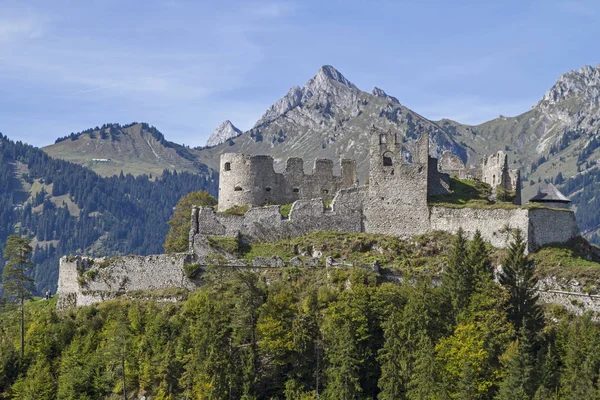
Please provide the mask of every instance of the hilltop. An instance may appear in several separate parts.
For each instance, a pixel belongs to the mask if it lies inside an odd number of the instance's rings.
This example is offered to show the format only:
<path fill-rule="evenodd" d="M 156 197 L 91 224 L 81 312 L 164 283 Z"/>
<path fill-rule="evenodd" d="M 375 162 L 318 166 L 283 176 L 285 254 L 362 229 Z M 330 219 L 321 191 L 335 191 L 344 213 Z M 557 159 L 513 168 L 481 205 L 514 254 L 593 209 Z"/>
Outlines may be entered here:
<path fill-rule="evenodd" d="M 57 139 L 55 144 L 44 147 L 43 150 L 52 157 L 67 160 L 91 169 L 100 175 L 107 176 L 117 175 L 121 172 L 137 176 L 142 174 L 160 176 L 164 170 L 186 172 L 208 175 L 208 168 L 197 161 L 196 157 L 190 149 L 181 145 L 166 140 L 163 134 L 154 127 L 144 123 L 135 123 L 122 126 L 118 124 L 108 124 L 64 137 Z"/>

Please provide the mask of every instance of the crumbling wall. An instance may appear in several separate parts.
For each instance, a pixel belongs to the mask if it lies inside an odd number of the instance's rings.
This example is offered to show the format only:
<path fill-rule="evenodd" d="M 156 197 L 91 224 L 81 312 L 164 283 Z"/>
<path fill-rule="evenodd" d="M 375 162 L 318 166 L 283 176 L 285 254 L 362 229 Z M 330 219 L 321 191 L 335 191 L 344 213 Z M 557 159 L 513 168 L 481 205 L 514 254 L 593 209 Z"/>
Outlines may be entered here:
<path fill-rule="evenodd" d="M 482 180 L 482 171 L 481 166 L 474 168 L 470 168 L 466 167 L 461 159 L 456 155 L 449 151 L 444 151 L 437 167 L 440 172 L 447 174 L 450 176 L 454 176 L 459 179 L 478 180 Z"/>
<path fill-rule="evenodd" d="M 429 228 L 427 201 L 428 194 L 429 136 L 425 132 L 415 144 L 415 150 L 412 156 L 412 163 L 408 163 L 404 155 L 404 150 L 401 138 L 393 132 L 384 132 L 374 128 L 371 132 L 369 182 L 367 198 L 365 202 L 365 232 L 387 234 L 402 237 L 407 237 L 427 232 Z"/>
<path fill-rule="evenodd" d="M 333 161 L 324 159 L 315 160 L 312 174 L 304 174 L 303 160 L 299 158 L 289 158 L 284 173 L 275 173 L 273 166 L 273 158 L 269 156 L 251 156 L 246 154 L 226 153 L 221 156 L 221 164 L 218 211 L 223 211 L 235 206 L 261 206 L 267 204 L 289 204 L 297 200 L 319 198 L 330 201 L 340 189 L 355 187 L 358 183 L 355 160 L 341 160 L 341 176 L 336 176 L 333 172 Z"/>
<path fill-rule="evenodd" d="M 183 267 L 185 263 L 194 262 L 195 257 L 187 254 L 161 254 L 163 255 L 140 256 L 126 256 L 107 259 L 95 259 L 77 256 L 61 257 L 59 266 L 58 305 L 59 310 L 88 305 L 124 295 L 131 291 L 173 288 L 193 289 L 197 286 L 185 276 Z"/>
<path fill-rule="evenodd" d="M 210 208 L 195 208 L 192 213 L 192 227 L 191 248 L 198 254 L 203 254 L 205 249 L 203 237 L 207 235 L 216 235 L 226 237 L 237 237 L 241 235 L 247 235 L 254 240 L 263 241 L 277 241 L 286 238 L 304 235 L 312 232 L 325 230 L 349 232 L 363 232 L 362 215 L 364 192 L 361 188 L 339 190 L 329 208 L 325 208 L 322 199 L 300 200 L 294 202 L 288 218 L 284 218 L 281 214 L 278 206 L 252 207 L 243 215 L 229 215 L 216 212 Z"/>
<path fill-rule="evenodd" d="M 429 157 L 428 174 L 428 195 L 444 195 L 450 193 L 450 176 L 446 173 L 438 171 L 438 158 Z"/>

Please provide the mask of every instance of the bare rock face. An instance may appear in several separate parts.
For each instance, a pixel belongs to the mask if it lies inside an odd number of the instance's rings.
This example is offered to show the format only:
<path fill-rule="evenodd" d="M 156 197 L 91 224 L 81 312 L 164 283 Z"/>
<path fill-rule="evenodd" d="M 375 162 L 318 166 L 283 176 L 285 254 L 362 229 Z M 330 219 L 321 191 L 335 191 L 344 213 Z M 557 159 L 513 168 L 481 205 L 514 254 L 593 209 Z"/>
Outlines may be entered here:
<path fill-rule="evenodd" d="M 388 95 L 384 90 L 377 87 L 373 87 L 372 94 L 375 96 L 389 100 L 395 103 L 400 104 L 399 100 L 395 97 Z"/>
<path fill-rule="evenodd" d="M 226 120 L 219 125 L 213 132 L 208 139 L 206 145 L 209 146 L 216 146 L 223 143 L 232 138 L 240 136 L 243 133 L 237 128 L 228 120 Z"/>
<path fill-rule="evenodd" d="M 586 103 L 590 109 L 598 106 L 600 99 L 600 64 L 594 68 L 587 65 L 582 67 L 577 71 L 571 71 L 566 73 L 561 76 L 550 90 L 545 94 L 540 102 L 536 106 L 545 109 L 549 109 L 560 104 L 560 103 L 569 99 L 576 99 L 576 101 Z"/>
<path fill-rule="evenodd" d="M 349 99 L 347 95 L 348 90 L 358 92 L 358 88 L 348 80 L 338 71 L 333 66 L 322 66 L 315 76 L 308 81 L 306 85 L 302 88 L 298 86 L 293 86 L 285 96 L 272 105 L 258 121 L 254 126 L 257 127 L 271 122 L 284 115 L 289 111 L 299 106 L 306 104 L 312 99 L 313 102 L 333 97 L 346 103 L 339 106 L 347 105 Z"/>

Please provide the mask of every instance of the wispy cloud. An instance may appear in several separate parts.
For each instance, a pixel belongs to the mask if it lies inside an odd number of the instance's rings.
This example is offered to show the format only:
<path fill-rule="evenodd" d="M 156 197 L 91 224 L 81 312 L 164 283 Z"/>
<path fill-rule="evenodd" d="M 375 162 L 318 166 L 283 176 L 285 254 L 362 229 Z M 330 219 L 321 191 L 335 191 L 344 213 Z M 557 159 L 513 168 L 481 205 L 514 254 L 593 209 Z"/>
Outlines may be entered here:
<path fill-rule="evenodd" d="M 559 3 L 559 8 L 562 10 L 567 12 L 571 14 L 588 17 L 592 17 L 596 15 L 596 10 L 593 5 L 589 4 L 584 1 L 577 1 L 573 0 L 571 1 L 566 1 Z M 595 1 L 592 3 L 597 7 L 598 3 Z"/>
<path fill-rule="evenodd" d="M 40 38 L 46 32 L 46 20 L 40 16 L 28 10 L 18 11 L 0 8 L 0 44 L 4 43 L 4 44 L 19 40 Z"/>

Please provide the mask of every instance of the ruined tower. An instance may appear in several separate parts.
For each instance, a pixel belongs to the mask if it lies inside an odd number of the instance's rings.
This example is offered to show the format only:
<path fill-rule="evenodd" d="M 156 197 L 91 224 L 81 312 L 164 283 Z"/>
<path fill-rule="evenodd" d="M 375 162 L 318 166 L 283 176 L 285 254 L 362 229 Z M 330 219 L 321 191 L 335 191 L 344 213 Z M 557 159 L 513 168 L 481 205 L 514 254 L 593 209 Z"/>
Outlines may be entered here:
<path fill-rule="evenodd" d="M 326 201 L 330 201 L 340 189 L 346 189 L 358 186 L 356 161 L 347 159 L 341 159 L 341 176 L 334 175 L 334 164 L 332 160 L 322 159 L 315 159 L 312 174 L 304 174 L 304 161 L 300 158 L 291 158 L 287 160 L 286 168 L 283 173 L 276 173 L 274 169 L 274 160 L 271 156 L 263 155 L 252 156 L 239 153 L 223 153 L 221 157 L 218 203 L 218 211 L 224 211 L 235 206 L 260 206 L 268 204 L 288 204 L 301 199 L 311 199 L 320 198 Z"/>
<path fill-rule="evenodd" d="M 369 181 L 365 203 L 365 230 L 374 233 L 384 233 L 404 237 L 427 232 L 429 228 L 429 213 L 427 204 L 428 188 L 429 148 L 429 133 L 423 133 L 415 145 L 410 158 L 406 156 L 406 150 L 402 142 L 402 136 L 400 132 L 382 131 L 374 127 L 370 131 L 370 156 Z"/>
<path fill-rule="evenodd" d="M 509 169 L 507 155 L 502 151 L 498 151 L 498 152 L 489 156 L 483 156 L 481 163 L 481 171 L 482 181 L 491 185 L 492 189 L 492 194 L 495 196 L 498 186 L 509 192 L 514 192 L 514 198 L 513 202 L 519 206 L 521 203 L 521 190 L 520 171 Z"/>

